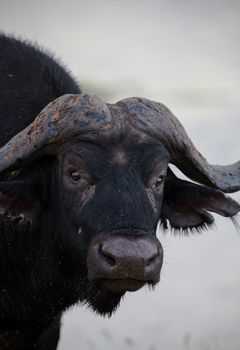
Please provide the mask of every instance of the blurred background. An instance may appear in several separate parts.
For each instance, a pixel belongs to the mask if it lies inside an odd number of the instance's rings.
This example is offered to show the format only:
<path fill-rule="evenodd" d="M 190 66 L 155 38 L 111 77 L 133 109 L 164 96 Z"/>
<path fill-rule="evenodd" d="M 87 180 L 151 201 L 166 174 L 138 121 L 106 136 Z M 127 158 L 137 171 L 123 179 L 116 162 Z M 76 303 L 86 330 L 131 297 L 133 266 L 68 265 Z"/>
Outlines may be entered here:
<path fill-rule="evenodd" d="M 78 81 L 84 91 L 92 91 L 108 102 L 131 96 L 142 96 L 165 103 L 182 122 L 198 148 L 211 163 L 227 164 L 240 159 L 240 2 L 236 0 L 142 0 L 103 1 L 99 0 L 38 1 L 32 0 L 0 0 L 0 31 L 32 40 L 49 49 L 66 64 Z M 76 349 L 103 350 L 159 350 L 240 350 L 240 234 L 230 220 L 216 217 L 216 227 L 210 231 L 186 237 L 175 237 L 169 233 L 165 235 L 159 230 L 158 235 L 164 247 L 165 255 L 161 282 L 154 292 L 146 289 L 127 294 L 119 310 L 111 319 L 103 319 L 81 306 L 70 309 L 64 316 L 61 340 L 59 350 Z M 240 202 L 240 193 L 232 196 Z"/>

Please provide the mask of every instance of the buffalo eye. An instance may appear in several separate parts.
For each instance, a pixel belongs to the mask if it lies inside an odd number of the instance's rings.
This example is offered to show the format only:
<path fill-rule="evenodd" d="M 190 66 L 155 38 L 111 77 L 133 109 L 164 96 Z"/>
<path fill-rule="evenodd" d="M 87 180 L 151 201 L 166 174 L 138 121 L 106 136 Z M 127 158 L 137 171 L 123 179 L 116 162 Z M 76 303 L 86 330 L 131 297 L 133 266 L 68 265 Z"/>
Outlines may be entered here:
<path fill-rule="evenodd" d="M 164 181 L 164 177 L 165 176 L 161 175 L 157 177 L 155 181 L 155 186 L 156 190 L 159 190 L 161 187 Z"/>
<path fill-rule="evenodd" d="M 70 175 L 71 175 L 72 180 L 75 182 L 79 181 L 81 178 L 80 173 L 77 171 L 72 171 Z"/>

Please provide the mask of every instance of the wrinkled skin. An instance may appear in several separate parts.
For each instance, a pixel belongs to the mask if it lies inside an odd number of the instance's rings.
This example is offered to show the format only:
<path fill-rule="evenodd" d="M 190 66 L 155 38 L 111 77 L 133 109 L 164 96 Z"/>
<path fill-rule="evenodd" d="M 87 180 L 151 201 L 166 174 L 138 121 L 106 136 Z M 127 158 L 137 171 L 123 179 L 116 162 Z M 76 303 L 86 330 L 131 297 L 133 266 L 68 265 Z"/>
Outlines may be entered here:
<path fill-rule="evenodd" d="M 74 137 L 63 144 L 55 146 L 55 153 L 27 161 L 22 167 L 0 173 L 0 287 L 0 349 L 24 350 L 33 349 L 56 349 L 58 340 L 61 314 L 68 307 L 80 301 L 87 304 L 97 313 L 110 315 L 117 307 L 126 291 L 134 291 L 147 284 L 154 285 L 159 282 L 163 256 L 162 246 L 156 237 L 156 228 L 159 220 L 164 228 L 168 226 L 181 231 L 200 230 L 210 226 L 214 221 L 209 211 L 231 217 L 240 210 L 239 204 L 216 189 L 191 183 L 177 178 L 169 168 L 170 154 L 163 144 L 147 136 L 142 132 L 127 127 L 110 132 Z M 79 89 L 69 75 L 52 60 L 33 48 L 5 37 L 0 37 L 0 43 L 5 49 L 0 51 L 0 61 L 5 61 L 1 73 L 4 77 L 14 69 L 15 82 L 10 79 L 0 80 L 1 101 L 0 106 L 0 123 L 4 128 L 4 132 L 0 132 L 0 146 L 6 142 L 34 119 L 35 115 L 52 100 L 65 93 L 78 93 Z M 24 53 L 23 65 L 29 69 L 28 84 L 23 85 L 23 76 L 18 77 L 19 58 Z M 27 118 L 18 118 L 22 107 Z M 30 93 L 35 90 L 36 80 L 41 88 L 34 94 Z M 18 98 L 12 99 L 13 87 Z"/>

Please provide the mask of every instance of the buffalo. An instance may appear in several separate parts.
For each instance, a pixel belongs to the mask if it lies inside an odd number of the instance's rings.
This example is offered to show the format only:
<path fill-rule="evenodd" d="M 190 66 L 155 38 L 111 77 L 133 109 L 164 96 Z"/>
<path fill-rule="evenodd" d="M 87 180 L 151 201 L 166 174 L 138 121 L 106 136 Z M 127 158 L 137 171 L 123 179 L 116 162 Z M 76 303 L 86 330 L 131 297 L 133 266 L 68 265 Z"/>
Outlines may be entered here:
<path fill-rule="evenodd" d="M 66 308 L 78 302 L 84 303 L 101 315 L 112 315 L 126 291 L 135 291 L 145 285 L 154 286 L 159 282 L 164 250 L 156 236 L 156 229 L 159 222 L 163 229 L 169 228 L 183 232 L 210 228 L 214 220 L 210 212 L 232 218 L 240 211 L 240 204 L 224 194 L 240 190 L 240 162 L 227 166 L 210 165 L 195 147 L 181 124 L 168 108 L 162 104 L 143 98 L 128 98 L 113 104 L 106 104 L 94 95 L 83 93 L 67 70 L 50 55 L 32 44 L 1 34 L 0 40 L 0 264 L 0 348 L 16 350 L 24 349 L 51 350 L 56 349 L 59 337 L 61 315 Z M 179 179 L 169 167 L 170 163 L 176 165 L 192 182 Z"/>

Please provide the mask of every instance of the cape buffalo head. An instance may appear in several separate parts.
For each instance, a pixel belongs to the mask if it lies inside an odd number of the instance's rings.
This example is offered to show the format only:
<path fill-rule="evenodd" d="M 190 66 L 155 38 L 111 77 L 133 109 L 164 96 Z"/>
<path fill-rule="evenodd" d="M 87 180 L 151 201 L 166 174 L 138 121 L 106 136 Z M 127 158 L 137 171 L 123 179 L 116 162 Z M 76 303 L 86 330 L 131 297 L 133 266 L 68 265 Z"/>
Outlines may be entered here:
<path fill-rule="evenodd" d="M 38 245 L 31 244 L 34 262 L 44 256 L 48 262 L 46 270 L 52 267 L 56 284 L 61 285 L 59 295 L 66 293 L 64 285 L 72 293 L 72 301 L 85 300 L 96 310 L 102 313 L 111 312 L 126 291 L 134 291 L 146 284 L 154 285 L 159 281 L 164 252 L 156 236 L 156 229 L 159 221 L 165 228 L 169 225 L 175 229 L 183 230 L 200 229 L 211 225 L 214 220 L 210 212 L 231 217 L 239 212 L 240 205 L 222 193 L 240 190 L 240 162 L 227 166 L 211 166 L 196 149 L 180 123 L 164 105 L 141 98 L 131 98 L 123 100 L 114 105 L 108 105 L 91 95 L 81 94 L 62 96 L 48 105 L 29 126 L 14 137 L 0 150 L 0 169 L 4 180 L 0 185 L 0 205 L 4 210 L 19 218 L 18 224 L 22 233 L 28 227 L 32 232 L 36 232 Z M 187 176 L 202 185 L 178 179 L 168 167 L 169 162 L 175 165 Z M 48 278 L 41 271 L 37 271 L 39 280 Z"/>

